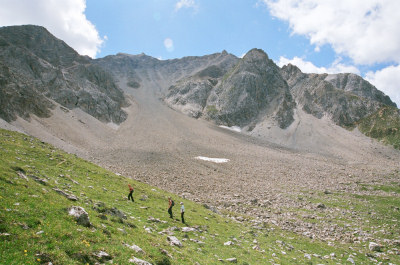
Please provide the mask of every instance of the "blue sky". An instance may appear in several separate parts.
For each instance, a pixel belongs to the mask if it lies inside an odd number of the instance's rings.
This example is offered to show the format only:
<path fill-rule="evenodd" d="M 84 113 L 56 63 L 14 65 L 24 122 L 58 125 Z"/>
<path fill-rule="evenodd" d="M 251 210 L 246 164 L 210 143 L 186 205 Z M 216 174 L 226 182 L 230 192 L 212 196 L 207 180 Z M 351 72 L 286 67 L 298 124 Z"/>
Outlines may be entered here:
<path fill-rule="evenodd" d="M 0 0 L 0 26 L 27 24 L 43 25 L 57 37 L 63 40 L 80 53 L 97 58 L 122 52 L 132 54 L 144 53 L 163 60 L 188 56 L 200 56 L 217 52 L 226 51 L 240 57 L 253 48 L 261 48 L 280 66 L 289 63 L 297 65 L 303 72 L 328 73 L 351 72 L 362 76 L 388 95 L 400 106 L 400 26 L 400 1 L 396 0 L 209 0 L 69 0 L 58 1 L 37 0 Z"/>
<path fill-rule="evenodd" d="M 313 51 L 313 47 L 309 45 L 308 39 L 301 35 L 290 34 L 288 23 L 270 16 L 267 6 L 259 1 L 239 0 L 235 1 L 225 0 L 194 2 L 192 6 L 182 7 L 177 10 L 176 5 L 180 1 L 156 0 L 143 1 L 137 0 L 122 0 L 118 1 L 98 0 L 87 0 L 86 16 L 96 27 L 101 37 L 107 36 L 107 40 L 103 44 L 97 57 L 102 57 L 120 52 L 132 54 L 144 53 L 157 58 L 167 59 L 180 58 L 186 56 L 200 56 L 225 50 L 239 57 L 253 48 L 261 48 L 274 60 L 279 60 L 279 56 L 292 57 L 300 54 L 309 58 L 319 67 L 333 62 L 334 53 L 328 45 L 324 46 L 317 56 Z M 165 39 L 171 39 L 174 46 L 167 50 L 164 44 Z M 112 12 L 104 12 L 108 9 Z"/>
<path fill-rule="evenodd" d="M 100 53 L 96 56 L 100 57 L 121 52 L 136 54 L 143 52 L 154 57 L 161 57 L 165 59 L 177 58 L 194 55 L 200 56 L 225 50 L 239 57 L 253 48 L 262 48 L 273 58 L 278 59 L 282 55 L 293 56 L 298 53 L 293 50 L 299 50 L 307 54 L 308 40 L 300 36 L 291 36 L 286 23 L 270 17 L 266 6 L 255 1 L 242 0 L 236 1 L 227 0 L 207 1 L 199 2 L 192 7 L 175 8 L 177 1 L 168 1 L 150 0 L 146 1 L 134 0 L 129 1 L 87 0 L 86 17 L 95 25 L 101 36 L 107 35 L 108 40 L 104 42 Z M 173 42 L 173 49 L 167 50 L 163 43 L 169 37 Z M 323 55 L 318 60 L 324 63 Z M 113 10 L 107 13 L 103 10 Z M 327 64 L 329 58 L 325 58 Z"/>

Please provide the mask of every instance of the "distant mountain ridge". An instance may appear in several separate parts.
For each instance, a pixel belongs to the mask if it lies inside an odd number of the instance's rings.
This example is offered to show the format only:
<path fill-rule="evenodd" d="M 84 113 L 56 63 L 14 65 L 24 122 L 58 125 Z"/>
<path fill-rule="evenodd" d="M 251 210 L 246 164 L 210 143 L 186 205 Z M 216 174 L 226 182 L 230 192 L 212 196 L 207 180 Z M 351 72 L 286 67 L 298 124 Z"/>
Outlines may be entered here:
<path fill-rule="evenodd" d="M 327 115 L 338 125 L 343 126 L 354 126 L 357 121 L 385 106 L 397 106 L 384 93 L 378 90 L 368 82 L 354 74 L 303 74 L 297 66 L 287 65 L 281 68 L 281 74 L 287 82 L 298 105 L 306 112 L 313 115 L 318 118 Z"/>
<path fill-rule="evenodd" d="M 270 126 L 285 130 L 295 121 L 295 114 L 299 109 L 319 119 L 326 117 L 337 125 L 347 128 L 355 127 L 367 117 L 372 117 L 384 107 L 396 107 L 389 97 L 362 78 L 354 74 L 304 74 L 297 66 L 289 65 L 279 68 L 261 49 L 252 49 L 243 58 L 239 58 L 225 51 L 205 56 L 193 56 L 170 60 L 160 60 L 144 54 L 134 55 L 120 53 L 93 60 L 86 56 L 81 56 L 65 43 L 52 35 L 43 27 L 29 25 L 0 28 L 0 100 L 1 104 L 0 117 L 7 121 L 15 120 L 17 116 L 27 119 L 32 114 L 42 117 L 49 117 L 56 102 L 68 109 L 79 108 L 101 121 L 119 124 L 126 120 L 128 114 L 122 109 L 128 105 L 128 100 L 124 94 L 125 89 L 153 89 L 155 95 L 171 108 L 195 118 L 203 118 L 214 122 L 219 125 L 238 126 L 244 131 L 251 132 L 258 124 L 267 122 Z"/>

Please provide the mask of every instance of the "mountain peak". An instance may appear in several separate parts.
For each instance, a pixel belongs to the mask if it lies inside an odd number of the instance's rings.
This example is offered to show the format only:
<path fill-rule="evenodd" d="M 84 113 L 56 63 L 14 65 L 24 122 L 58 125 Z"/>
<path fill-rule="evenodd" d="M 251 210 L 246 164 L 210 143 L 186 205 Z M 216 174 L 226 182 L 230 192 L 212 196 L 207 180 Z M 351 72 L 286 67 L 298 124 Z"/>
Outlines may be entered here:
<path fill-rule="evenodd" d="M 88 59 L 79 55 L 76 51 L 69 46 L 63 41 L 57 38 L 53 35 L 45 28 L 41 26 L 31 25 L 23 25 L 21 26 L 9 26 L 0 28 L 0 37 L 10 44 L 16 47 L 28 50 L 40 58 L 56 66 L 61 65 L 69 65 L 74 61 L 87 62 Z"/>
<path fill-rule="evenodd" d="M 261 49 L 254 48 L 247 52 L 246 54 L 243 58 L 243 59 L 248 60 L 263 59 L 264 61 L 264 59 L 268 60 L 269 59 L 267 54 Z"/>
<path fill-rule="evenodd" d="M 290 63 L 288 64 L 283 66 L 282 69 L 284 71 L 288 73 L 301 73 L 301 71 L 297 66 Z"/>

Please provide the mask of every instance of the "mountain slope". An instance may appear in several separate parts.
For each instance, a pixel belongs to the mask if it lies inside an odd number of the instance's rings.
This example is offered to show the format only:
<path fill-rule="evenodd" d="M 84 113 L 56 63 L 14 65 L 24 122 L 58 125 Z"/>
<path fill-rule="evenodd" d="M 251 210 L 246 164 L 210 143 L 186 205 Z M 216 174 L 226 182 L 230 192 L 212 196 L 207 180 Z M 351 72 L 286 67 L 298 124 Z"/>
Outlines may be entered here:
<path fill-rule="evenodd" d="M 0 99 L 2 107 L 0 113 L 0 117 L 7 121 L 15 120 L 17 116 L 28 119 L 31 113 L 41 117 L 49 117 L 55 101 L 68 109 L 79 108 L 103 122 L 113 122 L 118 124 L 126 119 L 126 113 L 120 109 L 127 105 L 124 95 L 116 85 L 111 75 L 91 63 L 91 59 L 80 55 L 62 41 L 51 35 L 44 27 L 26 26 L 0 27 Z"/>
<path fill-rule="evenodd" d="M 17 263 L 22 264 L 93 264 L 111 262 L 121 264 L 136 263 L 130 260 L 137 258 L 156 264 L 212 264 L 234 258 L 241 264 L 260 264 L 267 260 L 287 264 L 304 264 L 308 259 L 303 253 L 313 253 L 324 258 L 327 265 L 346 260 L 348 254 L 345 246 L 332 247 L 323 242 L 302 238 L 254 220 L 239 222 L 217 213 L 217 209 L 209 210 L 207 205 L 203 206 L 166 192 L 105 170 L 28 136 L 10 131 L 0 130 L 1 155 L 0 162 L 0 183 L 2 207 L 0 211 L 0 220 L 1 262 L 5 264 Z M 169 219 L 166 209 L 169 195 L 177 202 L 173 213 L 178 216 L 179 201 L 183 201 L 186 208 L 186 224 L 182 224 L 179 220 Z M 81 222 L 67 213 L 73 207 L 83 207 L 88 214 L 90 224 Z M 133 183 L 135 203 L 127 200 L 127 183 Z M 181 242 L 181 246 L 172 245 L 167 237 L 174 236 Z M 361 255 L 354 260 L 362 262 L 365 258 Z M 328 256 L 334 252 L 336 257 Z M 317 256 L 311 260 L 319 260 Z"/>
<path fill-rule="evenodd" d="M 380 109 L 376 112 L 364 118 L 358 122 L 358 126 L 363 133 L 370 137 L 378 139 L 382 141 L 387 144 L 390 144 L 394 146 L 394 148 L 400 149 L 400 110 L 395 107 L 389 107 L 385 106 Z"/>

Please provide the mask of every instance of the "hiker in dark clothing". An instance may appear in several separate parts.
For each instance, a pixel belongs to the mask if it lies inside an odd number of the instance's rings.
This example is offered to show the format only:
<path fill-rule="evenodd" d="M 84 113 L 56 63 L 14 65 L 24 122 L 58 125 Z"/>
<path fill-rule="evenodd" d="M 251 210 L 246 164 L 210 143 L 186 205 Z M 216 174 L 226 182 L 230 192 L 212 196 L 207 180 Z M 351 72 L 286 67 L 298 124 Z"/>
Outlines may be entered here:
<path fill-rule="evenodd" d="M 186 224 L 185 223 L 184 217 L 185 209 L 183 202 L 180 202 L 181 206 L 181 219 L 182 223 Z"/>
<path fill-rule="evenodd" d="M 169 203 L 168 210 L 168 212 L 170 216 L 171 219 L 173 219 L 172 207 L 174 206 L 174 203 L 172 199 L 171 198 L 170 196 L 168 199 Z"/>
<path fill-rule="evenodd" d="M 130 199 L 134 202 L 133 196 L 132 196 L 134 189 L 132 188 L 130 184 L 128 184 L 129 188 L 129 190 L 128 201 Z"/>

